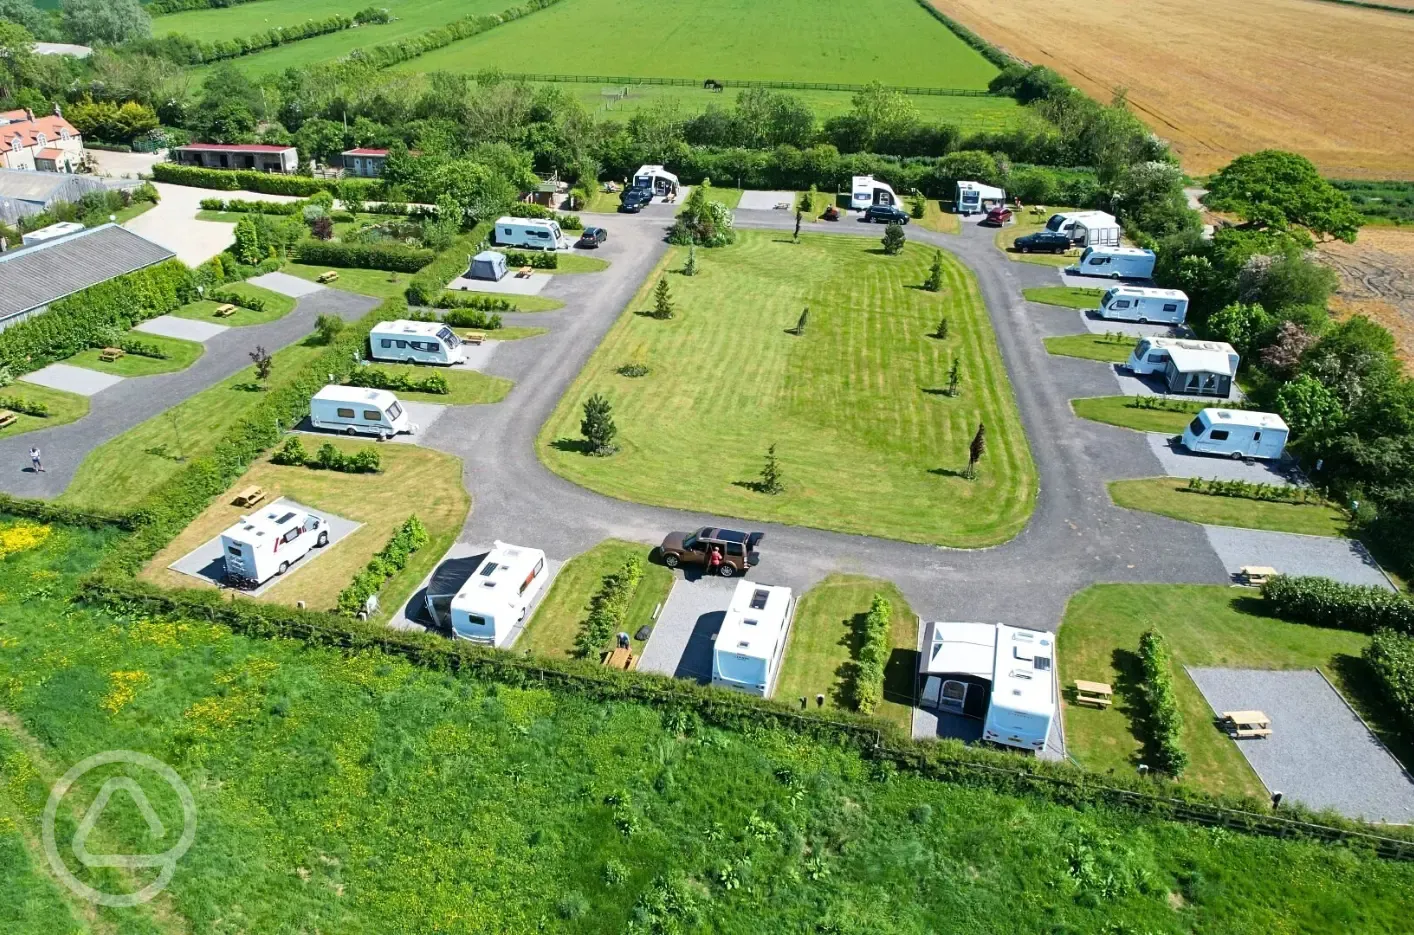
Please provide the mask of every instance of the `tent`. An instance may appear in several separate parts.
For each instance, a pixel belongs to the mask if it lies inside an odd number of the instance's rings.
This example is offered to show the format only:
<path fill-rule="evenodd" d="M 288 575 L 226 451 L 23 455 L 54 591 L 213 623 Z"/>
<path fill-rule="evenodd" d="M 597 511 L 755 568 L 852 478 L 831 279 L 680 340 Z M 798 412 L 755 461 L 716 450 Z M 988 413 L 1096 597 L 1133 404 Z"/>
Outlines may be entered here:
<path fill-rule="evenodd" d="M 468 278 L 494 281 L 498 281 L 507 274 L 507 264 L 505 254 L 488 250 L 480 253 L 473 257 L 468 274 Z"/>

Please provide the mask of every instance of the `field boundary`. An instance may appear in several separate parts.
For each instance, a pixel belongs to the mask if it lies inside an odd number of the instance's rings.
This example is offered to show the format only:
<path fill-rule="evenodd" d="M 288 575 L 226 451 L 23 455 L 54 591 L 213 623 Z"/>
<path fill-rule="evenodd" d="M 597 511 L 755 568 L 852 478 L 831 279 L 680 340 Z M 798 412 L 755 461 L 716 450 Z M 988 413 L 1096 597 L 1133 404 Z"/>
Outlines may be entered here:
<path fill-rule="evenodd" d="M 1316 2 L 1323 2 L 1401 14 L 1408 15 L 1414 15 L 1414 7 L 1403 7 L 1386 4 L 1367 2 L 1363 0 L 1316 0 Z"/>
<path fill-rule="evenodd" d="M 708 79 L 524 73 L 501 73 L 501 77 L 519 81 L 553 83 L 579 83 L 617 85 L 652 85 L 700 88 L 710 90 L 730 88 L 761 88 L 793 90 L 843 91 L 858 92 L 878 85 L 850 83 L 806 82 L 780 80 L 734 79 Z M 947 88 L 912 86 L 884 86 L 887 90 L 908 95 L 927 96 L 988 97 L 1009 97 L 982 89 Z"/>

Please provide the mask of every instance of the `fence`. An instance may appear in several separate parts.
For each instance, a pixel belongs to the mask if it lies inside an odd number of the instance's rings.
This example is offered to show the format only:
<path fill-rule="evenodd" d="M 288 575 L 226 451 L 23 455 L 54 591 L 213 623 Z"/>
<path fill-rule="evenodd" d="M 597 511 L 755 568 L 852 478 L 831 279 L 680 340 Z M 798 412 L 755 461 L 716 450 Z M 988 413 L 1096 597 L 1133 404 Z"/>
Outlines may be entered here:
<path fill-rule="evenodd" d="M 578 83 L 612 85 L 649 85 L 714 89 L 725 88 L 757 88 L 856 92 L 868 89 L 870 85 L 856 84 L 758 80 L 668 78 L 621 76 L 545 74 L 532 73 L 506 73 L 502 77 L 515 81 L 558 83 Z M 987 90 L 951 88 L 886 86 L 889 90 L 909 95 L 928 96 L 982 97 L 998 96 Z"/>

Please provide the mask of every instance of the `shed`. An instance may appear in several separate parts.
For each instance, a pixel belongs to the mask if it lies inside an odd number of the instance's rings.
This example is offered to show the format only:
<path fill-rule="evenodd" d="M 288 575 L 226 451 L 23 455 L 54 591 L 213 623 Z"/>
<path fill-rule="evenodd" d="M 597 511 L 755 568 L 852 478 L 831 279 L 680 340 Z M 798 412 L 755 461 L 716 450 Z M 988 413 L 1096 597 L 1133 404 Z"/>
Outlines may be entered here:
<path fill-rule="evenodd" d="M 498 281 L 507 274 L 507 265 L 505 253 L 488 250 L 475 255 L 472 259 L 468 273 L 468 278 L 481 280 Z"/>

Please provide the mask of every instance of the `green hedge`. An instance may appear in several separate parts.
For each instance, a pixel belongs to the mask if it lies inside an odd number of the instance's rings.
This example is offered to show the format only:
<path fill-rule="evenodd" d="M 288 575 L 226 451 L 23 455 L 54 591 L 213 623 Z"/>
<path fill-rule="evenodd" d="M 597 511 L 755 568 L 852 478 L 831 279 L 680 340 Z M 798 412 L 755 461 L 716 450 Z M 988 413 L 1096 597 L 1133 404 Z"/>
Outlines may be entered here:
<path fill-rule="evenodd" d="M 352 583 L 339 594 L 337 604 L 339 612 L 347 616 L 356 616 L 364 610 L 368 599 L 377 594 L 386 580 L 399 572 L 405 567 L 410 556 L 426 545 L 430 535 L 414 513 L 395 532 L 383 549 L 372 558 L 364 570 L 356 575 Z"/>
<path fill-rule="evenodd" d="M 354 18 L 346 15 L 336 14 L 320 19 L 312 19 L 295 25 L 274 28 L 255 34 L 211 41 L 195 39 L 179 33 L 173 33 L 130 41 L 123 46 L 126 52 L 160 57 L 180 65 L 193 66 L 221 61 L 256 53 L 288 44 L 353 28 L 355 24 Z"/>
<path fill-rule="evenodd" d="M 1366 632 L 1387 628 L 1406 634 L 1414 634 L 1414 601 L 1385 588 L 1344 584 L 1325 577 L 1281 575 L 1271 579 L 1262 587 L 1262 594 L 1270 603 L 1273 615 L 1289 621 L 1325 627 Z"/>
<path fill-rule="evenodd" d="M 507 215 L 513 217 L 555 220 L 564 231 L 580 231 L 584 229 L 584 225 L 579 215 L 558 213 L 546 207 L 534 203 L 516 202 L 507 211 Z"/>
<path fill-rule="evenodd" d="M 449 282 L 468 271 L 471 257 L 485 240 L 491 225 L 487 222 L 482 222 L 457 238 L 450 247 L 440 253 L 411 280 L 405 292 L 408 304 L 415 306 L 429 306 L 436 302 L 443 294 Z"/>
<path fill-rule="evenodd" d="M 575 641 L 575 654 L 581 658 L 596 658 L 616 632 L 622 631 L 629 606 L 643 576 L 644 564 L 641 555 L 631 555 L 618 570 L 603 577 L 600 588 L 591 600 L 589 612 L 581 625 Z"/>
<path fill-rule="evenodd" d="M 0 409 L 7 409 L 14 412 L 42 418 L 48 417 L 50 410 L 45 403 L 33 401 L 20 396 L 0 396 Z"/>
<path fill-rule="evenodd" d="M 1379 630 L 1374 636 L 1363 652 L 1363 657 L 1374 673 L 1376 682 L 1393 710 L 1398 713 L 1409 736 L 1414 740 L 1414 637 L 1390 630 Z"/>
<path fill-rule="evenodd" d="M 8 494 L 0 493 L 0 514 L 21 516 L 47 523 L 52 523 L 98 529 L 112 526 L 127 530 L 137 529 L 139 519 L 135 514 L 110 512 L 91 509 L 75 509 L 48 501 L 15 497 Z"/>
<path fill-rule="evenodd" d="M 381 192 L 381 183 L 377 180 L 347 179 L 341 180 L 263 172 L 252 170 L 224 170 L 182 165 L 161 161 L 152 166 L 154 180 L 192 187 L 229 191 L 250 191 L 259 193 L 308 197 L 325 190 L 337 197 L 341 191 L 357 190 L 359 197 L 374 200 Z"/>
<path fill-rule="evenodd" d="M 297 261 L 306 265 L 383 270 L 395 272 L 416 273 L 434 261 L 436 255 L 432 250 L 387 244 L 349 244 L 311 240 L 303 240 L 294 246 L 293 255 Z"/>
<path fill-rule="evenodd" d="M 223 8 L 249 2 L 254 2 L 254 0 L 152 0 L 145 8 L 146 12 L 153 16 L 193 10 L 212 8 Z"/>
<path fill-rule="evenodd" d="M 442 373 L 432 372 L 422 377 L 416 377 L 402 372 L 392 373 L 377 367 L 362 367 L 353 371 L 346 381 L 346 385 L 376 389 L 445 395 L 451 393 L 447 379 Z"/>
<path fill-rule="evenodd" d="M 291 435 L 271 457 L 271 462 L 278 465 L 307 467 L 318 470 L 328 470 L 347 473 L 378 473 L 381 468 L 381 456 L 376 448 L 370 446 L 360 449 L 352 454 L 344 454 L 330 442 L 323 443 L 313 457 L 309 456 L 299 435 Z"/>
<path fill-rule="evenodd" d="M 1181 776 L 1188 763 L 1188 756 L 1181 744 L 1182 717 L 1172 683 L 1171 656 L 1164 638 L 1156 629 L 1149 629 L 1142 635 L 1139 646 L 1139 654 L 1144 674 L 1143 689 L 1148 706 L 1146 721 L 1154 748 L 1158 768 L 1175 777 Z"/>
<path fill-rule="evenodd" d="M 307 202 L 302 201 L 292 202 L 274 202 L 257 200 L 208 198 L 201 200 L 200 205 L 203 210 L 231 213 L 252 213 L 285 216 L 301 214 Z"/>
<path fill-rule="evenodd" d="M 506 256 L 508 266 L 515 268 L 529 266 L 536 269 L 558 269 L 558 253 L 554 251 L 522 251 L 508 250 L 504 252 Z"/>
<path fill-rule="evenodd" d="M 864 714 L 871 714 L 883 697 L 885 670 L 890 652 L 890 637 L 892 610 L 890 602 L 881 595 L 875 593 L 868 612 L 863 619 L 860 632 L 856 634 L 858 649 L 852 687 L 852 694 L 857 710 Z"/>
<path fill-rule="evenodd" d="M 226 304 L 230 304 L 256 312 L 265 312 L 267 305 L 264 297 L 247 295 L 239 292 L 216 289 L 206 293 L 205 298 L 211 301 Z"/>
<path fill-rule="evenodd" d="M 521 6 L 509 8 L 497 14 L 472 15 L 397 41 L 356 50 L 348 56 L 351 60 L 377 68 L 388 68 L 523 17 L 560 2 L 560 0 L 529 0 Z"/>
<path fill-rule="evenodd" d="M 1000 69 L 1015 64 L 1019 61 L 990 42 L 944 14 L 928 0 L 916 0 L 921 7 L 961 39 L 964 43 L 978 52 L 986 59 Z"/>

